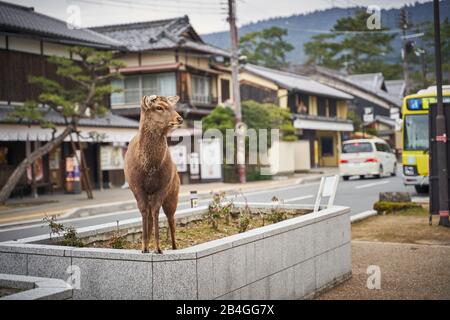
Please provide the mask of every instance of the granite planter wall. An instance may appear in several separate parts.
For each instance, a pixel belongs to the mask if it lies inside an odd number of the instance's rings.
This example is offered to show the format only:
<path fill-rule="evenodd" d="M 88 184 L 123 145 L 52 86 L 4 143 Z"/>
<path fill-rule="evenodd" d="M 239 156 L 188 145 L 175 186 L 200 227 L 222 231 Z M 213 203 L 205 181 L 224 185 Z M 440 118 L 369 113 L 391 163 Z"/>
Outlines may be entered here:
<path fill-rule="evenodd" d="M 176 251 L 165 251 L 163 255 L 151 254 L 143 254 L 136 250 L 128 250 L 89 248 L 77 248 L 38 244 L 44 240 L 39 237 L 15 242 L 0 243 L 0 273 L 14 274 L 53 278 L 66 280 L 70 276 L 68 271 L 78 270 L 80 287 L 74 286 L 73 299 L 293 299 L 308 298 L 320 291 L 348 278 L 351 274 L 350 218 L 348 208 L 335 206 L 318 212 L 308 214 L 232 236 Z M 138 228 L 139 222 L 132 219 L 122 223 L 121 228 L 125 226 Z M 82 233 L 97 233 L 99 227 L 93 227 Z M 103 225 L 103 231 L 115 226 Z M 184 218 L 188 219 L 188 213 Z"/>

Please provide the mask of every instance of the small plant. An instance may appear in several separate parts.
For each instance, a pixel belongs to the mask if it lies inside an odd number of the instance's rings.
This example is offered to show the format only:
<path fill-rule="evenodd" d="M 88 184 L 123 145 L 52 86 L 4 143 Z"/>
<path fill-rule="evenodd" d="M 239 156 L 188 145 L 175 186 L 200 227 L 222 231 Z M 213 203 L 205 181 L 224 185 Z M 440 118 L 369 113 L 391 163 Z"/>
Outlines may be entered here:
<path fill-rule="evenodd" d="M 63 237 L 62 244 L 62 245 L 66 246 L 79 247 L 83 247 L 84 245 L 81 239 L 79 238 L 75 228 L 72 226 L 65 228 L 65 233 Z"/>
<path fill-rule="evenodd" d="M 52 236 L 52 234 L 56 234 L 60 235 L 65 229 L 64 225 L 60 223 L 57 223 L 56 218 L 56 216 L 55 216 L 50 217 L 46 216 L 43 218 L 43 222 L 47 224 L 51 232 L 50 235 L 50 240 Z"/>
<path fill-rule="evenodd" d="M 110 246 L 115 249 L 124 249 L 128 243 L 128 241 L 125 236 L 117 235 L 113 235 L 111 238 L 110 242 Z"/>
<path fill-rule="evenodd" d="M 208 206 L 208 211 L 205 215 L 205 217 L 209 222 L 211 226 L 214 230 L 218 229 L 220 218 L 224 218 L 226 224 L 229 224 L 231 214 L 233 206 L 232 202 L 226 202 L 225 200 L 226 196 L 226 192 L 218 192 L 213 194 L 212 200 Z"/>
<path fill-rule="evenodd" d="M 271 223 L 277 223 L 286 219 L 286 215 L 284 211 L 281 209 L 277 207 L 278 208 L 273 208 L 271 209 L 269 214 L 267 214 L 266 219 L 268 221 Z"/>
<path fill-rule="evenodd" d="M 252 213 L 249 206 L 248 205 L 248 201 L 244 194 L 241 191 L 241 196 L 243 197 L 245 202 L 245 206 L 239 210 L 239 233 L 245 232 L 248 228 L 250 224 L 252 217 Z"/>
<path fill-rule="evenodd" d="M 121 235 L 120 232 L 119 224 L 119 220 L 117 220 L 116 223 L 116 230 L 114 234 L 111 238 L 109 242 L 111 247 L 115 249 L 124 249 L 129 243 L 130 242 L 126 239 L 126 235 Z"/>

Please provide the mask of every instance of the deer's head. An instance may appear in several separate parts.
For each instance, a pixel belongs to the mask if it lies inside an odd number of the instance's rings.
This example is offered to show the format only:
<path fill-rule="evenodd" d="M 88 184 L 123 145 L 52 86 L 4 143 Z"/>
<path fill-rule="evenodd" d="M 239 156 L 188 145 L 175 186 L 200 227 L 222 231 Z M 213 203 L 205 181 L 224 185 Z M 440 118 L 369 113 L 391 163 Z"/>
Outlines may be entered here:
<path fill-rule="evenodd" d="M 183 119 L 175 110 L 176 103 L 178 102 L 179 98 L 178 96 L 170 96 L 168 97 L 152 95 L 153 96 L 143 96 L 141 103 L 141 120 L 140 118 L 141 125 L 151 129 L 160 131 L 162 133 L 167 133 L 171 129 L 173 129 L 179 126 L 183 123 Z"/>

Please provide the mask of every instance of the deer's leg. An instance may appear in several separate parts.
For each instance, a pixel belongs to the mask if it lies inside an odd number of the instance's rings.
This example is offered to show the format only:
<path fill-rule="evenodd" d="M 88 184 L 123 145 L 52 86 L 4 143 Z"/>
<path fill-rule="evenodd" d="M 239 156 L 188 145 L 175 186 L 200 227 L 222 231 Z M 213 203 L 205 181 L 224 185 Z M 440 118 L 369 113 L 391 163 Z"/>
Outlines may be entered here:
<path fill-rule="evenodd" d="M 148 243 L 150 243 L 152 235 L 153 229 L 153 217 L 150 207 L 148 210 L 148 219 L 147 230 L 148 236 Z"/>
<path fill-rule="evenodd" d="M 144 253 L 148 253 L 149 251 L 149 230 L 148 226 L 149 222 L 149 214 L 150 212 L 149 207 L 149 203 L 148 199 L 143 191 L 136 191 L 138 192 L 134 192 L 137 203 L 137 205 L 142 217 L 142 252 Z"/>
<path fill-rule="evenodd" d="M 153 222 L 155 234 L 155 253 L 157 253 L 161 254 L 162 252 L 161 248 L 160 248 L 159 229 L 159 216 L 160 206 L 156 206 L 158 207 L 152 208 L 152 212 Z"/>
<path fill-rule="evenodd" d="M 167 219 L 170 231 L 172 245 L 172 249 L 174 250 L 178 247 L 176 247 L 175 230 L 176 224 L 175 226 L 175 221 L 174 217 L 177 205 L 177 202 L 166 200 L 163 205 L 163 209 Z"/>

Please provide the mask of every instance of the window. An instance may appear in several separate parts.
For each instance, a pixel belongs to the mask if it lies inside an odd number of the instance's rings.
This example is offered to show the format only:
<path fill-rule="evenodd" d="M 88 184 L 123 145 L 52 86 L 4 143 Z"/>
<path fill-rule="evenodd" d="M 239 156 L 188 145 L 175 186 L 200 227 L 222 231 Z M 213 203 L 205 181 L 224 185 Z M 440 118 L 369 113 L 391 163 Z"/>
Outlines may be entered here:
<path fill-rule="evenodd" d="M 111 94 L 111 103 L 113 106 L 118 105 L 139 105 L 141 97 L 145 95 L 156 95 L 171 96 L 176 95 L 176 82 L 175 73 L 159 73 L 157 74 L 136 75 L 130 76 L 125 76 L 124 79 L 116 80 L 112 81 L 112 87 L 115 89 L 120 89 L 123 91 Z"/>
<path fill-rule="evenodd" d="M 328 108 L 328 116 L 331 117 L 336 117 L 337 115 L 337 111 L 336 100 L 331 99 L 327 101 L 329 101 Z"/>
<path fill-rule="evenodd" d="M 318 115 L 326 117 L 327 116 L 326 112 L 327 106 L 327 102 L 325 98 L 319 97 L 317 98 L 318 110 Z"/>
<path fill-rule="evenodd" d="M 333 156 L 334 152 L 333 151 L 333 138 L 331 137 L 323 137 L 319 140 L 321 140 L 321 153 L 322 157 L 331 156 Z"/>
<path fill-rule="evenodd" d="M 364 142 L 364 143 L 355 142 L 353 143 L 347 143 L 343 144 L 343 145 L 342 153 L 353 153 L 372 152 L 373 150 L 373 148 L 371 143 Z"/>
<path fill-rule="evenodd" d="M 384 144 L 380 143 L 375 143 L 376 149 L 377 151 L 382 152 L 386 152 L 386 149 Z"/>
<path fill-rule="evenodd" d="M 211 103 L 210 86 L 210 78 L 205 76 L 201 76 L 193 75 L 192 78 L 192 102 L 195 103 L 200 103 L 207 104 Z"/>
<path fill-rule="evenodd" d="M 404 150 L 427 150 L 429 147 L 428 117 L 428 114 L 421 114 L 419 115 L 409 115 L 405 116 L 404 121 Z"/>
<path fill-rule="evenodd" d="M 230 81 L 225 79 L 221 79 L 221 96 L 222 102 L 225 102 L 230 99 Z"/>
<path fill-rule="evenodd" d="M 390 146 L 388 144 L 384 143 L 375 143 L 377 151 L 382 152 L 390 153 L 392 152 Z"/>
<path fill-rule="evenodd" d="M 309 100 L 309 96 L 301 94 L 302 95 L 298 94 L 297 97 L 296 113 L 301 114 L 309 114 L 309 106 L 308 108 Z"/>

